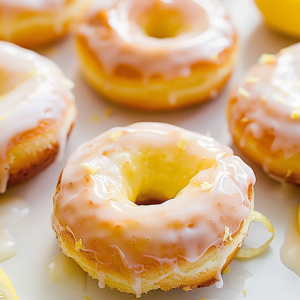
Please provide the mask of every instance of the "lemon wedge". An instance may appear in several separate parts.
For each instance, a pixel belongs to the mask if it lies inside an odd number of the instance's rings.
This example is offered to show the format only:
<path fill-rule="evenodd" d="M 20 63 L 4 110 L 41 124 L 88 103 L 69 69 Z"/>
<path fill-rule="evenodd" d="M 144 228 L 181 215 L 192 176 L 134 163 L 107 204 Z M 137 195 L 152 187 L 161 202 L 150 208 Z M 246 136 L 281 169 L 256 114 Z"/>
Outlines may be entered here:
<path fill-rule="evenodd" d="M 256 256 L 260 254 L 264 251 L 265 251 L 269 244 L 270 244 L 274 237 L 274 229 L 272 224 L 271 223 L 265 216 L 258 212 L 253 210 L 250 215 L 251 221 L 255 221 L 260 222 L 268 229 L 268 231 L 272 233 L 272 236 L 261 246 L 257 248 L 240 248 L 235 257 L 236 258 L 251 258 Z M 299 222 L 299 217 L 298 220 Z"/>
<path fill-rule="evenodd" d="M 257 6 L 261 12 L 268 26 L 272 29 L 276 31 L 287 35 L 296 37 L 300 38 L 300 19 L 299 15 L 300 7 L 300 1 L 298 0 L 254 0 Z"/>
<path fill-rule="evenodd" d="M 6 275 L 4 271 L 0 268 L 0 299 L 7 300 L 18 300 L 18 297 L 12 285 L 12 284 Z"/>

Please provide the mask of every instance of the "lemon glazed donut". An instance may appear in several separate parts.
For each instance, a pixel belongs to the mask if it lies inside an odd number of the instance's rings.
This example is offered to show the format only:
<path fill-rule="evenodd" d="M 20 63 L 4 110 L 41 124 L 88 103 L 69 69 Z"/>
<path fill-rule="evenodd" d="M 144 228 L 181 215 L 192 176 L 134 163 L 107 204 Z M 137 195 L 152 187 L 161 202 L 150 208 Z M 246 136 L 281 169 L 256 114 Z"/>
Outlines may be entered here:
<path fill-rule="evenodd" d="M 231 23 L 223 6 L 217 0 L 173 0 L 169 1 L 157 0 L 121 0 L 116 5 L 105 10 L 95 9 L 79 27 L 77 34 L 77 50 L 82 63 L 83 73 L 92 87 L 102 95 L 117 103 L 138 109 L 149 110 L 163 110 L 176 109 L 201 102 L 217 95 L 231 73 L 237 48 L 237 37 L 235 29 Z"/>
<path fill-rule="evenodd" d="M 259 165 L 268 173 L 273 177 L 295 183 L 300 184 L 300 69 L 300 44 L 296 44 L 291 47 L 282 50 L 276 55 L 265 54 L 260 58 L 259 62 L 250 69 L 240 83 L 238 87 L 233 90 L 230 96 L 228 107 L 228 115 L 229 127 L 235 142 L 240 149 L 251 159 Z"/>
<path fill-rule="evenodd" d="M 0 166 L 0 193 L 4 193 L 7 187 L 18 183 L 36 174 L 62 154 L 67 136 L 70 131 L 76 116 L 76 109 L 74 103 L 74 97 L 69 88 L 71 83 L 64 76 L 57 66 L 49 60 L 33 52 L 5 42 L 0 42 Z"/>
<path fill-rule="evenodd" d="M 69 159 L 59 179 L 54 199 L 52 223 L 62 250 L 66 255 L 73 258 L 90 276 L 99 280 L 99 287 L 108 286 L 127 293 L 134 293 L 138 298 L 143 293 L 156 289 L 169 290 L 173 288 L 181 288 L 187 290 L 210 285 L 221 280 L 221 272 L 235 255 L 247 233 L 249 226 L 251 208 L 253 204 L 253 186 L 255 179 L 253 172 L 242 160 L 232 154 L 232 150 L 217 143 L 214 139 L 167 124 L 157 123 L 138 123 L 127 127 L 115 128 L 80 146 Z"/>
<path fill-rule="evenodd" d="M 32 48 L 45 45 L 56 41 L 64 36 L 69 30 L 71 25 L 73 25 L 86 11 L 90 5 L 92 0 L 0 0 L 0 39 L 14 43 L 27 48 Z"/>

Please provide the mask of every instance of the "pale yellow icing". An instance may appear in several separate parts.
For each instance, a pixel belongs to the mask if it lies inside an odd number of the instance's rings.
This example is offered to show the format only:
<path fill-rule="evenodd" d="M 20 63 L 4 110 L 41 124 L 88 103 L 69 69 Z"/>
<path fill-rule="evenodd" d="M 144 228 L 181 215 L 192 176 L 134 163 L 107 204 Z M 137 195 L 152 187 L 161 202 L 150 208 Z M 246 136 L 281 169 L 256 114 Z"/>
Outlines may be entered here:
<path fill-rule="evenodd" d="M 231 108 L 231 118 L 230 123 L 232 132 L 237 125 L 237 122 L 242 119 L 245 124 L 245 128 L 242 139 L 240 141 L 240 146 L 244 147 L 247 136 L 251 134 L 257 139 L 261 139 L 265 132 L 274 135 L 274 140 L 271 146 L 272 151 L 283 151 L 286 158 L 290 157 L 300 152 L 300 44 L 296 44 L 282 51 L 275 55 L 263 55 L 257 64 L 249 70 L 237 89 L 233 91 L 231 98 L 237 98 Z M 268 162 L 265 162 L 265 169 L 268 170 Z"/>
<path fill-rule="evenodd" d="M 28 130 L 35 128 L 41 120 L 48 119 L 53 119 L 57 121 L 60 127 L 60 131 L 58 134 L 58 139 L 60 143 L 60 153 L 62 153 L 68 132 L 76 114 L 74 103 L 74 97 L 65 81 L 62 73 L 54 63 L 47 59 L 31 51 L 27 50 L 6 42 L 0 42 L 0 76 L 1 80 L 0 89 L 0 193 L 5 191 L 9 172 L 8 166 L 6 163 L 6 152 L 13 137 Z"/>
<path fill-rule="evenodd" d="M 57 232 L 66 231 L 72 234 L 76 242 L 80 241 L 82 251 L 92 251 L 96 256 L 100 275 L 102 264 L 109 265 L 114 254 L 119 253 L 132 276 L 132 285 L 137 295 L 141 294 L 141 279 L 140 275 L 144 268 L 143 257 L 152 257 L 162 264 L 167 263 L 176 269 L 178 260 L 196 262 L 208 248 L 214 245 L 222 247 L 227 230 L 232 236 L 237 232 L 250 212 L 249 187 L 255 183 L 255 177 L 251 169 L 239 158 L 233 155 L 232 150 L 219 144 L 212 138 L 188 131 L 172 125 L 157 123 L 138 123 L 127 127 L 115 128 L 80 146 L 70 157 L 61 177 L 60 190 L 54 198 L 53 225 Z M 148 201 L 155 205 L 142 205 Z M 104 281 L 99 284 L 103 287 Z"/>
<path fill-rule="evenodd" d="M 95 10 L 87 21 L 81 25 L 78 32 L 87 39 L 89 47 L 95 52 L 105 71 L 110 74 L 120 65 L 128 65 L 141 72 L 146 80 L 153 76 L 161 75 L 168 79 L 183 77 L 188 77 L 191 73 L 193 64 L 205 61 L 211 63 L 220 64 L 226 57 L 225 50 L 233 46 L 236 33 L 229 19 L 223 6 L 217 0 L 173 0 L 169 1 L 157 0 L 142 1 L 138 0 L 121 0 L 115 6 L 103 11 L 102 18 L 100 22 L 93 22 L 100 9 Z M 166 30 L 171 36 L 163 38 L 158 35 L 162 31 L 164 19 L 169 19 L 170 24 L 166 25 Z M 150 14 L 154 15 L 151 27 L 147 21 Z"/>

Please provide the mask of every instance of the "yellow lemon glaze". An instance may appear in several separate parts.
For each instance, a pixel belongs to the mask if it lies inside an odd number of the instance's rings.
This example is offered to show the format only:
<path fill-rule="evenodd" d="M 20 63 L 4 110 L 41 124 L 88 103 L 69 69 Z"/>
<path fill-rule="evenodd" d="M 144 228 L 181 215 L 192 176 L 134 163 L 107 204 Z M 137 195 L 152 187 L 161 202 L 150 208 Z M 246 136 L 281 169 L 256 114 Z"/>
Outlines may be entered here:
<path fill-rule="evenodd" d="M 258 7 L 263 15 L 266 22 L 269 27 L 281 33 L 286 34 L 292 36 L 300 37 L 300 0 L 255 0 Z"/>

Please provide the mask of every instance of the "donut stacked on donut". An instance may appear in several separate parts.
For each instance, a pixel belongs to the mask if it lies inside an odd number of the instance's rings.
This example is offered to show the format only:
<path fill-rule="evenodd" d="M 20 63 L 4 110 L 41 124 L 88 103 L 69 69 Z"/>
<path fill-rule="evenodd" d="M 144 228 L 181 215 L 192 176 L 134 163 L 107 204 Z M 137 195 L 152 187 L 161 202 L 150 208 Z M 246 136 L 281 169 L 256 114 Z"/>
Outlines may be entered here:
<path fill-rule="evenodd" d="M 95 9 L 80 26 L 77 35 L 77 47 L 84 74 L 88 81 L 95 90 L 109 99 L 117 103 L 134 108 L 148 110 L 164 110 L 175 109 L 201 102 L 215 96 L 224 84 L 231 73 L 237 46 L 237 38 L 235 29 L 231 23 L 223 6 L 217 0 L 176 0 L 172 1 L 152 0 L 143 1 L 135 0 L 119 0 L 116 5 L 106 10 Z"/>
<path fill-rule="evenodd" d="M 14 43 L 27 48 L 31 48 L 45 45 L 55 41 L 64 36 L 69 30 L 70 26 L 82 16 L 89 6 L 92 0 L 7 0 L 0 0 L 0 39 Z"/>
<path fill-rule="evenodd" d="M 76 109 L 74 103 L 74 97 L 70 90 L 70 82 L 63 75 L 59 68 L 51 61 L 33 52 L 5 42 L 0 42 L 0 158 L 0 193 L 4 193 L 7 187 L 18 183 L 32 176 L 47 166 L 63 151 L 67 136 L 70 131 L 76 116 Z"/>
<path fill-rule="evenodd" d="M 300 44 L 281 50 L 277 55 L 264 54 L 260 59 L 259 62 L 250 69 L 238 86 L 231 92 L 228 108 L 228 115 L 229 127 L 234 140 L 240 149 L 250 158 L 264 169 L 269 174 L 294 183 L 300 184 L 300 69 Z"/>
<path fill-rule="evenodd" d="M 255 179 L 253 172 L 241 159 L 233 155 L 231 149 L 217 143 L 214 139 L 170 125 L 159 123 L 138 123 L 127 127 L 115 128 L 80 146 L 69 159 L 59 179 L 54 199 L 54 209 L 52 217 L 52 223 L 62 250 L 66 255 L 73 258 L 92 277 L 98 279 L 100 287 L 108 286 L 124 292 L 140 295 L 154 289 L 169 290 L 173 288 L 193 289 L 210 285 L 221 280 L 221 272 L 231 260 L 241 245 L 249 228 L 251 205 L 253 205 L 253 186 Z"/>

